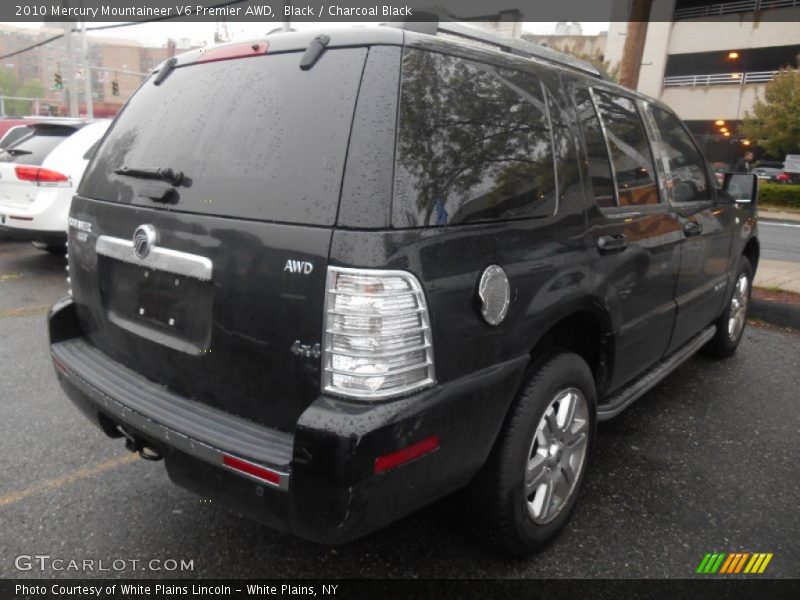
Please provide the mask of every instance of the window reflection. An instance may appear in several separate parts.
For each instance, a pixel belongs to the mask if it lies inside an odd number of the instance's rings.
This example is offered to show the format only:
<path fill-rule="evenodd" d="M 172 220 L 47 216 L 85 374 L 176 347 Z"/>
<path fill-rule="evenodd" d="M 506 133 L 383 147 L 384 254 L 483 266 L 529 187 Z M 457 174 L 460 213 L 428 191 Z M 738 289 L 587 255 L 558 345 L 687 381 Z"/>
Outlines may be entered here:
<path fill-rule="evenodd" d="M 655 171 L 648 140 L 643 125 L 633 101 L 627 98 L 613 95 L 603 91 L 594 90 L 595 98 L 605 128 L 615 173 L 620 206 L 636 206 L 660 203 L 654 174 Z"/>
<path fill-rule="evenodd" d="M 711 199 L 706 176 L 707 168 L 704 159 L 697 149 L 688 133 L 680 121 L 674 116 L 658 108 L 653 108 L 652 112 L 662 141 L 662 149 L 668 158 L 669 170 L 667 185 L 672 189 L 672 195 L 675 201 L 682 202 L 706 200 Z"/>
<path fill-rule="evenodd" d="M 549 122 L 539 80 L 533 75 L 421 50 L 408 50 L 404 56 L 394 189 L 393 222 L 398 227 L 438 225 L 553 215 L 556 205 L 556 189 Z"/>
<path fill-rule="evenodd" d="M 594 199 L 597 205 L 604 208 L 610 208 L 616 206 L 613 185 L 613 178 L 607 149 L 601 126 L 590 95 L 589 90 L 579 88 L 575 90 L 574 96 L 579 119 L 582 125 L 586 147 L 589 173 L 593 190 Z"/>

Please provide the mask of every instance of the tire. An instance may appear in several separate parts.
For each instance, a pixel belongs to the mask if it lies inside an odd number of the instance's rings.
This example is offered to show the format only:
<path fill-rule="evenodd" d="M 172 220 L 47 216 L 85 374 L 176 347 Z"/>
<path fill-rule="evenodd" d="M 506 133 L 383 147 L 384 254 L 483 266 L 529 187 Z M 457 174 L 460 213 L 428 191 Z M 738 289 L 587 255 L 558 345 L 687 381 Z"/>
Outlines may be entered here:
<path fill-rule="evenodd" d="M 717 329 L 716 334 L 703 349 L 706 354 L 718 358 L 726 358 L 735 353 L 743 336 L 749 312 L 753 278 L 753 269 L 748 259 L 744 255 L 740 258 L 734 285 L 723 312 L 715 322 Z M 743 281 L 746 288 L 742 294 L 741 286 Z"/>
<path fill-rule="evenodd" d="M 510 410 L 491 455 L 467 491 L 468 507 L 473 527 L 481 538 L 501 552 L 518 557 L 525 557 L 545 547 L 559 532 L 568 520 L 584 480 L 588 461 L 594 439 L 596 423 L 596 396 L 593 376 L 587 363 L 575 353 L 558 352 L 538 364 L 524 383 L 517 399 Z M 562 426 L 561 405 L 566 413 L 573 404 L 571 427 L 564 418 L 563 427 L 574 434 L 568 437 Z M 545 507 L 548 481 L 555 481 L 551 502 Z M 566 476 L 565 457 L 573 472 L 571 486 Z M 538 483 L 525 487 L 531 473 L 539 475 Z M 568 455 L 570 443 L 561 445 L 559 438 L 573 439 L 571 459 Z M 554 437 L 549 435 L 552 429 L 559 429 Z M 550 478 L 544 465 L 550 464 Z M 582 435 L 582 441 L 577 442 L 578 435 Z"/>

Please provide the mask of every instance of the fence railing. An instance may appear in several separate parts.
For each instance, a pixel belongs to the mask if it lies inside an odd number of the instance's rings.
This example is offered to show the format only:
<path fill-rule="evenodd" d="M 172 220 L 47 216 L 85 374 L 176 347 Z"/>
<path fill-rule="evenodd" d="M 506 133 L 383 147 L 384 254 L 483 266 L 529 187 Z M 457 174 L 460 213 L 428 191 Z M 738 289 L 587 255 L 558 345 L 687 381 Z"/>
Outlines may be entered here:
<path fill-rule="evenodd" d="M 699 18 L 713 16 L 719 16 L 734 13 L 753 12 L 772 9 L 783 8 L 788 8 L 800 6 L 800 0 L 740 0 L 738 1 L 717 3 L 701 6 L 682 8 L 676 10 L 674 16 L 676 20 Z"/>
<path fill-rule="evenodd" d="M 669 76 L 664 78 L 664 87 L 700 87 L 722 85 L 739 85 L 765 83 L 771 81 L 779 71 L 775 70 L 773 71 L 760 71 L 756 72 L 703 74 L 679 76 Z"/>
<path fill-rule="evenodd" d="M 35 97 L 22 97 L 0 94 L 0 117 L 7 117 L 7 109 L 18 109 L 12 111 L 15 113 L 36 116 L 49 113 L 49 105 L 47 101 L 41 98 Z"/>

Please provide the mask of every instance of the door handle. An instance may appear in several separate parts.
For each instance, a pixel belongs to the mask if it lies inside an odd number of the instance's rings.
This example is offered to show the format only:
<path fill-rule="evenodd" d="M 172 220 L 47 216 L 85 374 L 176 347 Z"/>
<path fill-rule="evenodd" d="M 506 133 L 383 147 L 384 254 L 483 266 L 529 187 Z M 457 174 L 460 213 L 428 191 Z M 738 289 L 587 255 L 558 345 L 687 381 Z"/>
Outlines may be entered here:
<path fill-rule="evenodd" d="M 690 237 L 701 234 L 703 230 L 702 224 L 695 221 L 686 221 L 683 226 L 683 232 L 686 237 Z"/>
<path fill-rule="evenodd" d="M 626 237 L 622 233 L 617 235 L 606 235 L 598 238 L 597 243 L 598 251 L 602 254 L 606 254 L 623 251 L 627 246 L 628 242 Z"/>

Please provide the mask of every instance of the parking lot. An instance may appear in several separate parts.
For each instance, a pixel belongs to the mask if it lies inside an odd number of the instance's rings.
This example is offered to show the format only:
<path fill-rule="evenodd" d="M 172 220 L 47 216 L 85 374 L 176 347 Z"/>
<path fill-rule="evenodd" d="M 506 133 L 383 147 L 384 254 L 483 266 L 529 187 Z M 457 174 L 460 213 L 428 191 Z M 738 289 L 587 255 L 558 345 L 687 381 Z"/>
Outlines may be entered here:
<path fill-rule="evenodd" d="M 94 573 L 16 570 L 15 556 L 42 554 L 65 560 L 193 560 L 193 571 L 164 573 L 133 568 L 93 574 L 98 576 L 287 577 L 473 577 L 691 577 L 706 552 L 774 552 L 765 577 L 800 577 L 800 334 L 752 325 L 737 356 L 722 363 L 696 356 L 616 420 L 602 425 L 584 493 L 566 531 L 550 548 L 528 561 L 508 560 L 483 548 L 460 523 L 457 499 L 448 498 L 362 540 L 340 547 L 321 546 L 275 532 L 171 485 L 161 464 L 137 459 L 88 423 L 59 390 L 49 359 L 45 321 L 47 307 L 65 291 L 64 261 L 26 245 L 0 241 L 0 521 L 0 577 L 84 576 Z"/>

